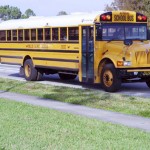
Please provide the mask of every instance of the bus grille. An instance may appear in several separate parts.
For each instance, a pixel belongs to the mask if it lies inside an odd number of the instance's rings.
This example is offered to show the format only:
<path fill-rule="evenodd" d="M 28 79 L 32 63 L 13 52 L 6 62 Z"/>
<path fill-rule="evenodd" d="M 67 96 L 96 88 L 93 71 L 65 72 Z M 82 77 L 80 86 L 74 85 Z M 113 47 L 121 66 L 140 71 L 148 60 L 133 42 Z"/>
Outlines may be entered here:
<path fill-rule="evenodd" d="M 136 60 L 137 64 L 150 64 L 150 52 L 140 51 L 142 52 L 136 52 L 135 55 Z"/>

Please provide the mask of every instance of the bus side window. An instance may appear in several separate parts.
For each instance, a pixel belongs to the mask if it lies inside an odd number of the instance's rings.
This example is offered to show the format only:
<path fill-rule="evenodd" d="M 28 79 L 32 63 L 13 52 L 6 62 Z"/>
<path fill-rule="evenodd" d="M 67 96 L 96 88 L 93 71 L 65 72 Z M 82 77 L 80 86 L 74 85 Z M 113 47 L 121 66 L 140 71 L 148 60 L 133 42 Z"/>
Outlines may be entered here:
<path fill-rule="evenodd" d="M 13 36 L 13 41 L 17 41 L 17 30 L 13 30 L 12 32 Z"/>
<path fill-rule="evenodd" d="M 53 28 L 52 31 L 52 40 L 58 40 L 58 28 Z"/>
<path fill-rule="evenodd" d="M 23 30 L 18 30 L 18 39 L 19 41 L 23 41 Z"/>
<path fill-rule="evenodd" d="M 11 30 L 7 30 L 7 41 L 11 41 Z"/>
<path fill-rule="evenodd" d="M 79 40 L 79 31 L 78 27 L 70 27 L 69 30 L 69 40 Z"/>
<path fill-rule="evenodd" d="M 60 40 L 65 40 L 66 42 L 67 38 L 67 28 L 60 28 Z"/>
<path fill-rule="evenodd" d="M 31 40 L 36 40 L 36 29 L 31 29 Z"/>
<path fill-rule="evenodd" d="M 43 40 L 43 29 L 38 29 L 38 40 Z"/>
<path fill-rule="evenodd" d="M 25 40 L 29 41 L 29 29 L 25 29 Z"/>
<path fill-rule="evenodd" d="M 50 28 L 45 28 L 45 40 L 50 40 L 51 39 Z"/>
<path fill-rule="evenodd" d="M 5 41 L 6 39 L 6 31 L 4 30 L 2 31 L 0 31 L 0 41 Z"/>

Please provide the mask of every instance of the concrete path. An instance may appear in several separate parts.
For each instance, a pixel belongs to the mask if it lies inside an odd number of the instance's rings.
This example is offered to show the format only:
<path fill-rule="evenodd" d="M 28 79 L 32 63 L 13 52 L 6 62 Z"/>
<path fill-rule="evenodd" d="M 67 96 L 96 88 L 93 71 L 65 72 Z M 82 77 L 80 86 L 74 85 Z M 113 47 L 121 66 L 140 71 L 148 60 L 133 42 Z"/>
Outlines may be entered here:
<path fill-rule="evenodd" d="M 150 132 L 150 120 L 149 118 L 145 118 L 132 115 L 127 115 L 119 113 L 97 109 L 87 107 L 79 105 L 75 105 L 67 103 L 60 102 L 48 99 L 39 98 L 39 97 L 25 95 L 13 93 L 2 91 L 0 91 L 0 98 L 4 98 L 15 101 L 22 102 L 38 106 L 40 106 L 48 108 L 70 113 L 88 117 L 91 118 L 93 118 L 107 122 L 111 122 L 111 123 L 124 125 L 130 127 L 141 129 L 145 131 Z"/>

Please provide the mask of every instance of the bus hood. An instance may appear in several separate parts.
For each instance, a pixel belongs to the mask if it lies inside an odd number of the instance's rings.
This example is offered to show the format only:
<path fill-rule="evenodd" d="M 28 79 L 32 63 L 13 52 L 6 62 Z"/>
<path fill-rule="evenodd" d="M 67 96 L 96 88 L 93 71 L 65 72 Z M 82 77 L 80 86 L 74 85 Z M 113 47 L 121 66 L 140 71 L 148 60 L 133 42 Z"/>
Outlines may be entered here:
<path fill-rule="evenodd" d="M 106 43 L 105 48 L 105 49 L 109 50 L 110 49 L 114 50 L 112 49 L 119 51 L 117 50 L 121 51 L 125 49 L 125 48 L 129 50 L 127 51 L 134 52 L 139 51 L 143 51 L 150 52 L 150 42 L 144 42 L 138 41 L 134 41 L 132 45 L 128 46 L 124 45 L 124 42 L 122 41 L 111 41 L 113 42 Z"/>
<path fill-rule="evenodd" d="M 139 65 L 146 64 L 150 64 L 150 42 L 146 41 L 147 42 L 135 41 L 134 41 L 132 45 L 128 46 L 124 45 L 124 42 L 122 41 L 111 41 L 113 42 L 106 43 L 105 48 L 109 52 L 113 55 L 118 56 L 121 58 L 122 58 L 122 56 L 128 59 L 129 59 L 129 55 L 130 56 L 130 60 L 132 57 L 132 60 L 130 61 L 132 61 L 137 64 Z"/>

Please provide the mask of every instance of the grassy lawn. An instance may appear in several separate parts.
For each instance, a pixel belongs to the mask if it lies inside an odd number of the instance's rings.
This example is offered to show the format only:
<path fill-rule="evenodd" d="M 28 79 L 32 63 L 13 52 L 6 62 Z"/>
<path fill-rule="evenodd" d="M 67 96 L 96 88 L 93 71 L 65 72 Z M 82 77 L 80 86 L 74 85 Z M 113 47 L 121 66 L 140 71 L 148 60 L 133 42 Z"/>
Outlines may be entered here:
<path fill-rule="evenodd" d="M 43 98 L 47 98 L 59 101 L 88 106 L 90 107 L 99 108 L 112 111 L 125 113 L 128 114 L 132 114 L 146 117 L 150 117 L 150 99 L 146 98 L 134 97 L 116 94 L 108 93 L 99 90 L 87 89 L 77 89 L 68 87 L 64 87 L 47 85 L 42 84 L 34 82 L 24 82 L 13 80 L 5 79 L 1 79 L 0 77 L 0 90 L 25 94 L 38 96 Z"/>
<path fill-rule="evenodd" d="M 118 125 L 114 125 L 110 123 L 103 123 L 103 122 L 78 116 L 60 112 L 52 110 L 45 108 L 33 106 L 17 102 L 10 101 L 8 100 L 0 99 L 0 149 L 3 150 L 50 150 L 100 150 L 98 149 L 107 150 L 121 150 L 125 149 L 134 150 L 148 150 L 150 147 L 150 134 L 136 129 L 129 128 L 122 126 Z"/>

